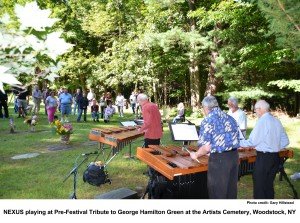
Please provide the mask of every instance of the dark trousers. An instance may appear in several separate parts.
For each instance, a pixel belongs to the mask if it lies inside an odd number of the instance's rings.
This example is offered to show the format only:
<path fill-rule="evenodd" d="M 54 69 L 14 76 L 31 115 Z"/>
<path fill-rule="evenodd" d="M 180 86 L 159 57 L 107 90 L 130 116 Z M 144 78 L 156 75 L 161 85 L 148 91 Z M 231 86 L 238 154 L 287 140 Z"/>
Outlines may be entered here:
<path fill-rule="evenodd" d="M 214 153 L 210 154 L 208 165 L 207 184 L 210 199 L 236 199 L 237 197 L 238 170 L 239 166 L 238 161 L 238 154 L 237 150 L 228 152 L 220 153 Z"/>
<path fill-rule="evenodd" d="M 2 117 L 8 118 L 9 116 L 8 108 L 7 101 L 0 101 L 0 118 L 4 118 Z M 2 106 L 4 110 L 4 117 L 2 111 L 2 110 Z"/>
<path fill-rule="evenodd" d="M 148 145 L 160 145 L 160 139 L 153 139 L 145 138 L 144 141 L 144 147 L 147 148 L 150 146 Z"/>
<path fill-rule="evenodd" d="M 253 195 L 254 199 L 274 199 L 274 180 L 279 169 L 280 161 L 279 154 L 277 153 L 266 153 L 258 152 L 257 150 L 257 155 L 254 169 L 253 174 L 253 189 L 254 193 Z"/>
<path fill-rule="evenodd" d="M 86 121 L 87 111 L 86 107 L 85 109 L 79 109 L 79 113 L 77 119 L 77 121 L 80 121 L 81 119 L 82 113 L 84 113 L 83 119 L 85 120 L 83 121 Z"/>
<path fill-rule="evenodd" d="M 104 117 L 105 110 L 106 106 L 100 106 L 101 112 L 101 119 L 105 118 Z"/>

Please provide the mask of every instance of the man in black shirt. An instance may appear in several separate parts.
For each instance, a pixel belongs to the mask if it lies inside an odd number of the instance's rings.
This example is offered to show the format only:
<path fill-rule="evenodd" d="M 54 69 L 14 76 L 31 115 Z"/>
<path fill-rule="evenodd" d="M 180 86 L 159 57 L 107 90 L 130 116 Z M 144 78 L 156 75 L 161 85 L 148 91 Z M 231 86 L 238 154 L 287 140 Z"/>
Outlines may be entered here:
<path fill-rule="evenodd" d="M 28 104 L 29 98 L 29 93 L 26 87 L 24 90 L 19 92 L 18 96 L 17 100 L 18 99 L 19 116 L 17 117 L 23 116 L 21 117 L 25 117 L 27 115 L 26 110 Z"/>

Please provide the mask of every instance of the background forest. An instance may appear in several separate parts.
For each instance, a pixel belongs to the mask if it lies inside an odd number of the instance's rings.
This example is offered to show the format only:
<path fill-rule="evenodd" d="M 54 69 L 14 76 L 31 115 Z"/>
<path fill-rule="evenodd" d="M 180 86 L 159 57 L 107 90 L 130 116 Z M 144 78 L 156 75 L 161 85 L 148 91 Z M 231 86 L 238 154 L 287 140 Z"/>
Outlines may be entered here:
<path fill-rule="evenodd" d="M 74 91 L 77 87 L 94 88 L 96 92 L 113 91 L 122 91 L 127 99 L 133 89 L 140 89 L 148 93 L 154 101 L 161 105 L 174 105 L 181 101 L 194 108 L 198 108 L 203 97 L 207 94 L 214 94 L 224 103 L 230 94 L 238 97 L 245 109 L 251 110 L 256 99 L 265 97 L 271 104 L 272 108 L 279 108 L 293 115 L 299 114 L 300 88 L 299 72 L 300 53 L 299 49 L 300 39 L 300 2 L 296 0 L 254 0 L 250 1 L 226 0 L 114 0 L 36 0 L 40 9 L 50 9 L 52 13 L 49 17 L 58 18 L 52 29 L 61 29 L 63 38 L 73 46 L 72 50 L 53 60 L 40 55 L 29 70 L 15 70 L 18 80 L 23 83 L 38 82 L 42 85 L 45 79 L 37 74 L 46 70 L 48 74 L 55 73 L 55 82 L 47 84 L 55 88 L 65 85 Z M 13 22 L 5 27 L 11 29 L 20 27 L 13 10 L 16 3 L 24 5 L 28 0 L 0 0 L 1 16 L 8 14 Z M 2 55 L 0 61 L 7 60 L 7 56 Z M 0 26 L 3 31 L 3 18 Z M 48 68 L 55 65 L 56 69 Z"/>

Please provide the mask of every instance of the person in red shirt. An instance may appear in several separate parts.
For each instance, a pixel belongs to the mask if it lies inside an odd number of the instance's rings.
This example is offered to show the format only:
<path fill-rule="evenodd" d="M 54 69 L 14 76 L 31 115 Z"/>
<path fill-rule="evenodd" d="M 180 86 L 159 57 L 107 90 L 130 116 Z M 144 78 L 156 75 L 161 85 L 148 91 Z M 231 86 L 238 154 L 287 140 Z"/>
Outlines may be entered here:
<path fill-rule="evenodd" d="M 143 94 L 139 94 L 137 98 L 138 103 L 142 106 L 142 111 L 143 119 L 144 123 L 138 131 L 140 131 L 145 132 L 144 139 L 144 147 L 146 148 L 150 145 L 159 145 L 160 143 L 160 139 L 162 136 L 161 115 L 160 113 L 157 105 L 151 102 L 149 102 L 147 95 Z"/>

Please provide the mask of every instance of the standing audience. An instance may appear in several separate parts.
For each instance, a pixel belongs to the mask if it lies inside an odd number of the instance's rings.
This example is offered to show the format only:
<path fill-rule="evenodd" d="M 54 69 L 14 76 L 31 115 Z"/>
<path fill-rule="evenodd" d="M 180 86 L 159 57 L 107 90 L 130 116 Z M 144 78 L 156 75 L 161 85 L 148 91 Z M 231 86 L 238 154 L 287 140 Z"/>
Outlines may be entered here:
<path fill-rule="evenodd" d="M 87 93 L 87 98 L 89 102 L 89 106 L 90 105 L 92 104 L 92 100 L 97 97 L 95 95 L 94 93 L 92 87 L 89 91 L 88 95 Z"/>
<path fill-rule="evenodd" d="M 105 118 L 104 117 L 105 109 L 107 105 L 107 100 L 106 95 L 104 92 L 100 98 L 100 102 L 99 100 L 101 112 L 101 119 Z"/>
<path fill-rule="evenodd" d="M 92 101 L 91 112 L 93 121 L 96 122 L 96 121 L 99 122 L 99 105 L 98 107 L 96 99 L 93 99 Z"/>
<path fill-rule="evenodd" d="M 49 96 L 47 97 L 45 101 L 45 105 L 47 110 L 48 119 L 49 123 L 52 123 L 54 121 L 54 117 L 58 104 L 57 98 L 55 96 L 55 92 L 53 91 L 51 91 Z"/>
<path fill-rule="evenodd" d="M 32 93 L 32 97 L 34 105 L 33 108 L 33 114 L 34 114 L 38 115 L 40 108 L 41 101 L 43 97 L 43 95 L 41 91 L 37 85 L 35 85 Z"/>
<path fill-rule="evenodd" d="M 73 101 L 74 105 L 73 110 L 73 114 L 74 116 L 77 112 L 78 115 L 79 111 L 79 108 L 78 103 L 81 97 L 82 97 L 82 93 L 80 89 L 79 88 L 75 91 L 77 92 L 73 95 Z"/>
<path fill-rule="evenodd" d="M 9 116 L 8 106 L 7 102 L 8 98 L 6 93 L 1 91 L 0 89 L 0 118 L 8 118 Z M 4 113 L 3 115 L 2 108 L 4 109 Z"/>
<path fill-rule="evenodd" d="M 135 114 L 135 111 L 137 99 L 135 92 L 131 92 L 133 93 L 130 95 L 129 101 L 130 99 L 130 103 L 132 110 L 133 114 Z"/>
<path fill-rule="evenodd" d="M 67 88 L 63 87 L 62 89 L 62 93 L 60 93 L 59 98 L 59 103 L 61 114 L 61 121 L 64 122 L 69 122 L 68 117 L 71 113 L 72 97 L 73 96 L 69 93 L 68 92 Z"/>
<path fill-rule="evenodd" d="M 79 111 L 77 119 L 77 122 L 80 122 L 82 114 L 83 112 L 84 114 L 83 118 L 85 123 L 87 120 L 86 121 L 87 112 L 87 108 L 89 104 L 89 101 L 87 97 L 85 92 L 84 92 L 82 97 L 79 99 L 78 103 Z"/>
<path fill-rule="evenodd" d="M 18 109 L 19 113 L 18 118 L 23 117 L 25 117 L 27 114 L 26 110 L 29 103 L 29 93 L 26 86 L 25 87 L 24 89 L 20 89 L 19 93 L 18 94 L 17 100 L 18 104 Z"/>
<path fill-rule="evenodd" d="M 116 104 L 118 109 L 119 117 L 123 117 L 124 116 L 123 114 L 124 100 L 124 96 L 119 92 L 117 97 L 116 98 Z"/>

